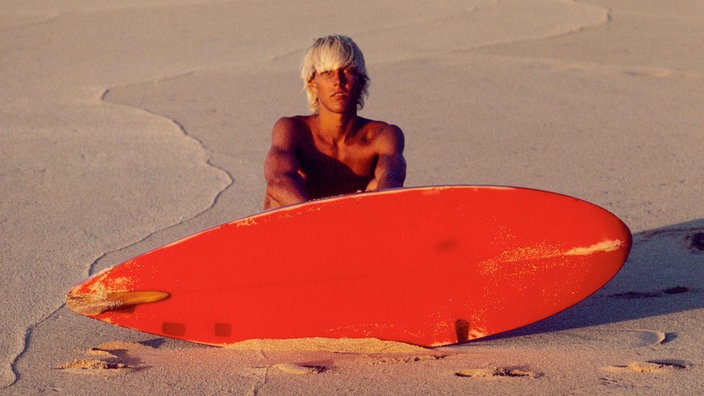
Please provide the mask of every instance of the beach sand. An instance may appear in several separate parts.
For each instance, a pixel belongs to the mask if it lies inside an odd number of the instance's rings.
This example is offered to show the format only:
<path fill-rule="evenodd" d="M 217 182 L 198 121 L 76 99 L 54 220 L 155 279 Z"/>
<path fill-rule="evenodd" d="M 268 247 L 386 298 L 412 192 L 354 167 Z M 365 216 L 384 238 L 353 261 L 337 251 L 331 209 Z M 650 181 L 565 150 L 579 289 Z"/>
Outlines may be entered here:
<path fill-rule="evenodd" d="M 5 0 L 0 7 L 0 280 L 0 394 L 221 394 L 695 394 L 704 393 L 702 346 L 704 342 L 704 186 L 700 164 L 704 151 L 704 7 L 699 0 L 476 1 L 335 3 L 316 1 L 117 0 L 106 2 L 79 0 L 52 2 Z M 260 211 L 263 194 L 263 164 L 272 125 L 279 116 L 306 113 L 306 102 L 297 73 L 302 56 L 314 38 L 332 32 L 351 35 L 365 52 L 372 83 L 363 115 L 396 123 L 406 132 L 407 185 L 470 184 L 511 185 L 545 189 L 579 197 L 610 210 L 626 222 L 635 235 L 632 253 L 620 274 L 585 302 L 536 324 L 490 339 L 433 350 L 367 340 L 304 340 L 255 343 L 225 350 L 156 337 L 80 317 L 64 307 L 65 292 L 89 275 L 197 231 Z"/>

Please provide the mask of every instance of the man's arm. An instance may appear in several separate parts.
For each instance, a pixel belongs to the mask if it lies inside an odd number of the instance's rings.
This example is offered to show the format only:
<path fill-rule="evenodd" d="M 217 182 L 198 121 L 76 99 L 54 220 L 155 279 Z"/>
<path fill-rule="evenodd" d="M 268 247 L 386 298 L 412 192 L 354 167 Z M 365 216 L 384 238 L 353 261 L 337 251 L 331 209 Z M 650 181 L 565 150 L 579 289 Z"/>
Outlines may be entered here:
<path fill-rule="evenodd" d="M 265 161 L 266 195 L 263 209 L 267 209 L 307 201 L 308 197 L 304 189 L 304 182 L 302 177 L 299 173 L 299 166 L 296 156 L 296 145 L 298 129 L 297 121 L 291 118 L 280 118 L 274 126 L 272 132 L 272 144 Z"/>
<path fill-rule="evenodd" d="M 378 157 L 374 173 L 374 178 L 367 186 L 366 191 L 380 190 L 389 188 L 402 187 L 406 176 L 406 162 L 403 153 L 405 143 L 403 133 L 400 128 L 394 125 L 385 125 L 379 132 L 375 142 L 378 149 Z"/>

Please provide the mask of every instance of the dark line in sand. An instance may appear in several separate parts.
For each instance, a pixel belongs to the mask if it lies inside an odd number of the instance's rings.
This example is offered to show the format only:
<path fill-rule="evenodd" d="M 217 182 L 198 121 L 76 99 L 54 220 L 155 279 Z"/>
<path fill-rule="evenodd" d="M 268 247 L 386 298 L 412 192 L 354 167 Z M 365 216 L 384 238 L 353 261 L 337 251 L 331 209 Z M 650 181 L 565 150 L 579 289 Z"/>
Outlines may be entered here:
<path fill-rule="evenodd" d="M 11 387 L 17 383 L 21 378 L 19 370 L 17 367 L 20 360 L 25 356 L 29 349 L 34 329 L 50 318 L 65 306 L 65 302 L 50 313 L 26 328 L 23 340 L 23 346 L 21 350 L 12 360 L 10 364 L 10 369 L 14 379 L 8 385 L 0 387 L 0 389 L 6 389 Z"/>
<path fill-rule="evenodd" d="M 143 111 L 148 114 L 167 119 L 179 128 L 183 135 L 197 142 L 200 147 L 208 153 L 207 165 L 223 172 L 228 178 L 228 182 L 225 187 L 219 190 L 208 207 L 192 216 L 172 224 L 149 233 L 142 238 L 118 248 L 109 250 L 104 252 L 88 266 L 88 276 L 93 275 L 98 264 L 109 255 L 115 253 L 122 251 L 147 240 L 156 234 L 172 228 L 198 217 L 210 210 L 218 203 L 222 194 L 234 184 L 234 176 L 226 169 L 218 166 L 212 163 L 211 158 L 212 151 L 199 139 L 189 133 L 185 127 L 178 121 L 169 117 L 138 107 L 110 102 L 106 98 L 110 91 L 109 89 L 105 89 L 98 100 L 112 106 L 122 106 L 129 107 Z M 19 362 L 26 354 L 31 344 L 32 335 L 35 328 L 57 313 L 61 309 L 66 305 L 63 303 L 47 315 L 27 327 L 23 341 L 23 346 L 21 350 L 12 360 L 10 364 L 10 370 L 14 378 L 8 385 L 0 387 L 0 389 L 5 389 L 13 386 L 20 380 L 21 376 L 17 366 Z M 180 74 L 181 75 L 189 75 L 191 72 Z"/>
<path fill-rule="evenodd" d="M 157 234 L 175 227 L 197 218 L 215 207 L 221 197 L 235 182 L 234 176 L 226 169 L 217 165 L 212 162 L 212 155 L 213 151 L 198 138 L 188 132 L 188 131 L 182 123 L 175 119 L 159 113 L 143 108 L 126 104 L 116 103 L 106 100 L 111 90 L 107 87 L 100 96 L 100 101 L 112 106 L 123 106 L 139 110 L 151 115 L 169 120 L 172 123 L 177 126 L 184 136 L 193 140 L 209 155 L 205 162 L 207 165 L 224 173 L 227 177 L 228 181 L 224 188 L 217 192 L 210 204 L 203 210 L 190 217 L 185 218 L 180 221 L 159 229 L 153 231 L 147 234 L 142 238 L 118 248 L 106 251 L 90 264 L 88 271 L 88 275 L 94 275 L 96 266 L 107 256 L 122 251 L 145 241 Z M 193 72 L 186 72 L 170 78 L 176 78 L 180 76 L 189 75 Z"/>

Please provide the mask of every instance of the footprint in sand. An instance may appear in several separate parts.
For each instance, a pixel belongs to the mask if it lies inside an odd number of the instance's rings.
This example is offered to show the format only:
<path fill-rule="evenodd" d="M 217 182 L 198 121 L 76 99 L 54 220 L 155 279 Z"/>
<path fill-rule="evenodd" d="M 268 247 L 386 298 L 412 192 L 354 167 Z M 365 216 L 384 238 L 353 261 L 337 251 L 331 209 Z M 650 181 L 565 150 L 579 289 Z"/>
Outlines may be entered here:
<path fill-rule="evenodd" d="M 678 294 L 690 292 L 692 290 L 688 287 L 684 286 L 677 286 L 669 288 L 650 292 L 631 291 L 611 294 L 607 297 L 614 298 L 632 299 L 649 298 L 653 298 L 662 297 L 668 295 Z"/>
<path fill-rule="evenodd" d="M 632 362 L 627 365 L 614 365 L 606 367 L 605 370 L 612 372 L 625 373 L 653 373 L 664 372 L 687 369 L 690 365 L 684 361 L 678 360 L 653 360 L 649 361 Z"/>
<path fill-rule="evenodd" d="M 377 358 L 371 361 L 370 364 L 385 364 L 408 363 L 412 363 L 422 361 L 439 360 L 444 358 L 448 355 L 433 354 L 435 355 L 423 355 L 401 356 L 388 356 Z"/>
<path fill-rule="evenodd" d="M 116 373 L 132 370 L 136 370 L 143 367 L 138 360 L 130 357 L 128 353 L 128 349 L 141 348 L 151 348 L 140 344 L 117 342 L 109 342 L 90 349 L 86 353 L 94 357 L 87 358 L 77 358 L 67 363 L 57 366 L 56 369 L 63 370 L 75 373 L 93 373 L 97 374 Z"/>
<path fill-rule="evenodd" d="M 322 373 L 330 369 L 328 367 L 323 365 L 309 364 L 280 363 L 272 366 L 288 374 L 300 375 L 315 374 Z"/>
<path fill-rule="evenodd" d="M 704 251 L 704 232 L 698 232 L 687 236 L 686 238 L 689 242 L 689 246 L 690 250 L 695 251 Z"/>
<path fill-rule="evenodd" d="M 490 379 L 505 378 L 537 378 L 541 376 L 541 374 L 525 368 L 515 367 L 517 368 L 501 367 L 491 367 L 493 368 L 488 368 L 466 369 L 455 372 L 455 375 L 459 377 L 480 378 Z"/>
<path fill-rule="evenodd" d="M 614 330 L 580 330 L 568 331 L 563 334 L 567 337 L 571 337 L 575 343 L 586 344 L 609 344 L 614 348 L 623 349 L 651 347 L 670 342 L 677 338 L 677 334 L 672 332 L 666 332 L 654 330 L 638 329 L 616 329 Z"/>
<path fill-rule="evenodd" d="M 91 358 L 87 359 L 75 359 L 72 361 L 56 367 L 57 369 L 64 370 L 71 372 L 96 373 L 101 373 L 123 371 L 130 368 L 129 366 L 117 359 L 100 359 Z"/>
<path fill-rule="evenodd" d="M 642 242 L 646 242 L 652 238 L 657 237 L 681 238 L 686 243 L 685 247 L 693 253 L 695 254 L 704 252 L 704 228 L 700 227 L 701 228 L 689 229 L 670 229 L 658 230 L 645 233 L 643 236 L 644 237 Z"/>
<path fill-rule="evenodd" d="M 591 347 L 619 349 L 626 349 L 652 347 L 674 341 L 679 336 L 675 333 L 655 330 L 641 329 L 593 329 L 574 329 L 561 331 L 552 333 L 550 337 L 554 343 L 568 344 L 574 346 L 578 345 Z M 532 335 L 526 335 L 516 339 L 515 342 L 520 343 L 543 343 L 544 334 L 534 334 Z M 486 341 L 480 341 L 483 346 L 489 347 L 496 346 L 501 347 L 506 345 L 507 340 L 490 340 Z"/>

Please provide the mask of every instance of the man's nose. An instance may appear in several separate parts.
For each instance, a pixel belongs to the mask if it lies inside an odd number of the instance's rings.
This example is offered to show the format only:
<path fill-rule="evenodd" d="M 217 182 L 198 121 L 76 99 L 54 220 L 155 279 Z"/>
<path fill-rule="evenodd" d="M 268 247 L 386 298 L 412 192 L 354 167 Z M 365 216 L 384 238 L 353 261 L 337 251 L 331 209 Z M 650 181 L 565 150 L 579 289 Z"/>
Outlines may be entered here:
<path fill-rule="evenodd" d="M 344 85 L 346 82 L 346 78 L 344 73 L 342 69 L 339 69 L 334 72 L 335 82 L 339 84 L 340 85 Z"/>

